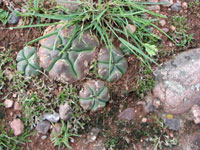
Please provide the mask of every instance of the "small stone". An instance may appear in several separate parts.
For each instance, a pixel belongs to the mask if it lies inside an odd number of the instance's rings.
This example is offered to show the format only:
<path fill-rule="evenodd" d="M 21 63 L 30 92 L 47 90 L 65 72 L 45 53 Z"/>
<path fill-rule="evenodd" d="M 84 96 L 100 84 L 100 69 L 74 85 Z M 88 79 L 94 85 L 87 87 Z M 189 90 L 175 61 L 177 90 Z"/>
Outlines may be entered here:
<path fill-rule="evenodd" d="M 166 25 L 166 21 L 164 20 L 160 20 L 160 24 L 162 27 Z"/>
<path fill-rule="evenodd" d="M 188 7 L 188 6 L 187 2 L 183 2 L 182 4 L 182 8 L 185 9 L 189 8 Z"/>
<path fill-rule="evenodd" d="M 97 128 L 93 128 L 87 136 L 88 142 L 94 142 L 97 138 L 100 131 L 101 130 Z"/>
<path fill-rule="evenodd" d="M 127 24 L 129 25 L 126 27 L 131 33 L 135 33 L 136 30 L 136 26 L 131 24 Z"/>
<path fill-rule="evenodd" d="M 172 25 L 171 24 L 170 29 L 173 31 L 177 30 L 176 29 L 176 27 Z"/>
<path fill-rule="evenodd" d="M 171 11 L 175 12 L 179 12 L 181 9 L 181 4 L 180 3 L 176 3 L 171 6 Z"/>
<path fill-rule="evenodd" d="M 165 33 L 169 32 L 169 29 L 167 28 L 162 28 L 162 29 Z"/>
<path fill-rule="evenodd" d="M 200 122 L 200 107 L 198 105 L 194 105 L 191 110 L 191 111 L 193 118 L 194 122 L 197 124 L 199 124 Z"/>
<path fill-rule="evenodd" d="M 147 122 L 147 118 L 142 118 L 142 123 L 146 123 Z"/>
<path fill-rule="evenodd" d="M 11 13 L 9 18 L 10 18 L 8 22 L 8 24 L 17 24 L 20 18 L 21 17 L 17 16 L 15 12 L 13 12 Z"/>
<path fill-rule="evenodd" d="M 15 102 L 14 105 L 14 109 L 15 111 L 19 111 L 23 108 L 22 107 L 20 102 Z"/>
<path fill-rule="evenodd" d="M 68 104 L 67 101 L 64 105 L 60 105 L 59 110 L 59 115 L 62 120 L 66 121 L 70 119 L 72 113 L 72 109 L 71 108 Z"/>
<path fill-rule="evenodd" d="M 134 109 L 132 108 L 128 108 L 126 109 L 118 115 L 119 119 L 124 120 L 133 120 L 134 118 Z"/>
<path fill-rule="evenodd" d="M 10 126 L 14 131 L 14 135 L 16 136 L 21 135 L 24 131 L 24 126 L 23 122 L 19 119 L 13 119 L 15 120 L 11 121 Z"/>
<path fill-rule="evenodd" d="M 173 130 L 178 131 L 180 127 L 180 120 L 178 119 L 173 118 L 175 119 L 171 119 L 165 118 L 164 121 L 165 125 L 170 129 Z"/>
<path fill-rule="evenodd" d="M 58 122 L 60 118 L 58 113 L 50 114 L 46 113 L 46 115 L 45 113 L 43 119 L 46 120 L 48 120 L 50 122 L 57 123 Z"/>
<path fill-rule="evenodd" d="M 153 105 L 157 110 L 161 105 L 161 104 L 160 100 L 156 99 L 153 101 Z"/>
<path fill-rule="evenodd" d="M 46 134 L 47 134 L 48 130 L 49 132 L 50 126 L 50 122 L 46 121 L 41 121 L 43 122 L 39 122 L 36 127 L 36 129 L 39 133 Z"/>
<path fill-rule="evenodd" d="M 11 108 L 13 105 L 14 101 L 9 99 L 6 99 L 4 102 L 5 108 Z"/>
<path fill-rule="evenodd" d="M 40 138 L 43 140 L 44 140 L 48 137 L 45 135 Z"/>

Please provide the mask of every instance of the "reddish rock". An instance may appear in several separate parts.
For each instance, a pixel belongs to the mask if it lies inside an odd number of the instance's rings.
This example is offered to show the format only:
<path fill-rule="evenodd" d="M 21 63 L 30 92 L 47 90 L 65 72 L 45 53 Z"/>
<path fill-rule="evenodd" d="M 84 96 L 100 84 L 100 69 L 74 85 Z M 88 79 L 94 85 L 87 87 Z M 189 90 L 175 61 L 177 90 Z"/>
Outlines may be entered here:
<path fill-rule="evenodd" d="M 188 111 L 192 108 L 193 105 L 200 103 L 200 93 L 199 95 L 200 89 L 200 48 L 196 48 L 198 49 L 193 49 L 179 54 L 175 58 L 164 63 L 161 67 L 162 68 L 157 69 L 154 73 L 157 83 L 155 87 L 153 88 L 153 92 L 154 98 L 158 98 L 163 104 L 163 105 L 165 112 L 173 114 L 179 114 L 184 113 Z"/>
<path fill-rule="evenodd" d="M 24 126 L 23 122 L 19 119 L 13 119 L 15 120 L 11 121 L 10 126 L 14 131 L 14 135 L 16 136 L 21 135 L 24 131 Z"/>
<path fill-rule="evenodd" d="M 14 105 L 14 110 L 19 111 L 22 109 L 21 103 L 19 102 L 15 102 Z"/>
<path fill-rule="evenodd" d="M 13 105 L 14 101 L 9 99 L 6 99 L 4 102 L 5 108 L 11 108 Z"/>

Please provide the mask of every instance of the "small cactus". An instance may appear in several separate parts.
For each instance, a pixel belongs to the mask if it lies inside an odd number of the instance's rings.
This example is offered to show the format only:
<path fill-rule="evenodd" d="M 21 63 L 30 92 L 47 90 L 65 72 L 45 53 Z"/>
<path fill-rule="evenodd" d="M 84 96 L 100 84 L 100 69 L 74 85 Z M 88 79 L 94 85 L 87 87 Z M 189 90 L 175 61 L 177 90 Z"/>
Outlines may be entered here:
<path fill-rule="evenodd" d="M 70 26 L 72 27 L 62 29 L 59 33 L 58 35 L 53 35 L 47 38 L 40 41 L 41 46 L 39 49 L 38 53 L 40 60 L 40 65 L 47 71 L 48 71 L 51 78 L 62 81 L 66 81 L 70 83 L 83 79 L 89 70 L 90 66 L 89 66 L 95 57 L 97 52 L 97 47 L 99 44 L 97 39 L 95 36 L 91 36 L 88 31 L 83 34 L 81 40 L 79 36 L 75 38 L 70 42 L 69 41 L 74 29 L 74 26 Z M 47 28 L 48 31 L 45 32 L 45 34 L 50 33 L 62 27 L 61 25 L 55 27 L 50 29 L 50 30 Z M 69 44 L 66 50 L 62 54 L 60 53 L 63 48 L 68 42 Z"/>
<path fill-rule="evenodd" d="M 102 78 L 103 79 L 109 82 L 111 82 L 119 80 L 126 71 L 128 66 L 126 59 L 123 56 L 120 50 L 118 49 L 113 49 L 110 51 L 106 48 L 102 48 L 99 53 L 98 60 L 98 72 L 99 74 Z"/>
<path fill-rule="evenodd" d="M 17 61 L 17 70 L 21 72 L 27 76 L 27 77 L 32 76 L 39 75 L 41 70 L 41 69 L 38 62 L 38 56 L 36 52 L 36 48 L 28 46 L 25 47 L 19 52 L 16 59 Z"/>
<path fill-rule="evenodd" d="M 109 100 L 110 98 L 109 94 L 108 89 L 105 85 L 103 81 L 98 81 L 90 80 L 85 83 L 84 82 L 83 88 L 80 92 L 79 94 L 80 100 L 80 104 L 83 108 L 83 109 L 87 110 L 96 111 L 102 109 L 106 104 Z"/>

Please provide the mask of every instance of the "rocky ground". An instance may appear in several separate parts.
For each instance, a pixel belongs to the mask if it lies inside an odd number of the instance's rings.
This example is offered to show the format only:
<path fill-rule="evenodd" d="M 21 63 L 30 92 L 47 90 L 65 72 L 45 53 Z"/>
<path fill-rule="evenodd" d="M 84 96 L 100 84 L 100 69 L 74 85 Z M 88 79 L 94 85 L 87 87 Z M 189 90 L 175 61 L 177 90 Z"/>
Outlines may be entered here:
<path fill-rule="evenodd" d="M 161 33 L 156 29 L 152 29 L 154 33 L 160 37 L 159 50 L 158 54 L 155 58 L 159 65 L 152 64 L 153 73 L 133 56 L 127 57 L 129 67 L 127 73 L 118 81 L 107 85 L 110 90 L 111 100 L 104 109 L 94 113 L 83 111 L 78 103 L 74 103 L 77 99 L 76 90 L 80 91 L 81 87 L 81 83 L 77 84 L 75 89 L 68 85 L 54 81 L 49 80 L 47 76 L 31 79 L 26 79 L 22 76 L 17 74 L 15 61 L 17 53 L 22 49 L 25 43 L 42 35 L 41 31 L 34 28 L 13 30 L 7 29 L 1 23 L 0 38 L 0 86 L 0 146 L 9 139 L 13 145 L 12 149 L 20 149 L 49 150 L 60 149 L 55 145 L 55 133 L 57 133 L 57 141 L 63 132 L 65 137 L 59 140 L 68 140 L 67 136 L 69 136 L 69 144 L 73 150 L 153 150 L 161 149 L 184 150 L 200 150 L 200 99 L 199 95 L 200 85 L 200 23 L 200 5 L 198 0 L 149 0 L 153 2 L 167 3 L 149 6 L 149 9 L 167 17 L 166 19 L 160 19 L 156 24 L 173 39 L 171 40 Z M 26 21 L 12 13 L 6 27 L 11 27 L 20 26 L 23 21 Z M 7 9 L 6 6 L 15 7 L 22 10 L 20 0 L 9 1 L 3 0 L 0 4 L 2 8 Z M 72 125 L 62 123 L 72 117 Z M 42 122 L 40 117 L 41 110 L 46 110 L 42 115 Z M 70 130 L 73 130 L 75 134 L 71 135 Z M 67 98 L 69 103 L 64 103 Z M 72 112 L 77 112 L 76 116 Z M 61 150 L 66 148 L 61 146 Z M 178 43 L 176 46 L 173 41 Z M 22 139 L 23 143 L 18 142 Z"/>

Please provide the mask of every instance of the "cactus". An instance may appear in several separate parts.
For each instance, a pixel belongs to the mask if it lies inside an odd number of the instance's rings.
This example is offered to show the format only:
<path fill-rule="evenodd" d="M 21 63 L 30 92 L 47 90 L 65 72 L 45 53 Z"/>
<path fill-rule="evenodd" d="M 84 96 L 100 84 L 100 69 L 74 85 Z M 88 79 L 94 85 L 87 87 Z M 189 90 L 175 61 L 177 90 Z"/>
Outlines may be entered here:
<path fill-rule="evenodd" d="M 98 58 L 98 72 L 99 74 L 102 78 L 103 79 L 109 82 L 111 82 L 119 80 L 126 71 L 128 66 L 126 59 L 123 56 L 120 50 L 118 49 L 113 49 L 110 51 L 106 48 L 102 48 L 100 51 Z"/>
<path fill-rule="evenodd" d="M 134 53 L 128 48 L 128 47 L 123 44 L 120 45 L 120 50 L 121 50 L 123 54 L 128 56 Z"/>
<path fill-rule="evenodd" d="M 38 56 L 36 52 L 36 48 L 28 46 L 25 47 L 19 52 L 16 59 L 17 61 L 17 70 L 21 72 L 26 76 L 29 77 L 27 76 L 32 76 L 39 75 L 41 70 L 41 66 L 40 68 L 38 61 Z"/>
<path fill-rule="evenodd" d="M 88 31 L 84 33 L 81 39 L 79 36 L 73 39 L 74 40 L 69 40 L 73 32 L 74 28 L 74 26 L 70 26 L 72 27 L 65 28 L 61 30 L 58 34 L 59 35 L 53 35 L 47 38 L 40 41 L 41 46 L 39 49 L 38 53 L 40 60 L 40 65 L 47 71 L 48 71 L 51 78 L 62 81 L 66 81 L 70 83 L 83 79 L 89 70 L 90 66 L 89 66 L 95 57 L 97 52 L 97 48 L 96 48 L 99 44 L 97 39 L 95 36 L 91 36 Z M 50 33 L 62 27 L 63 26 L 59 25 L 55 27 L 50 29 L 47 28 L 48 31 L 45 32 L 45 34 Z M 60 54 L 61 51 L 66 44 L 68 44 L 67 50 Z"/>
<path fill-rule="evenodd" d="M 83 109 L 87 110 L 96 111 L 102 109 L 106 104 L 109 100 L 110 99 L 108 89 L 104 84 L 104 82 L 99 80 L 99 81 L 90 80 L 85 83 L 84 82 L 83 88 L 80 92 L 79 94 L 80 100 L 80 104 L 83 108 Z"/>

